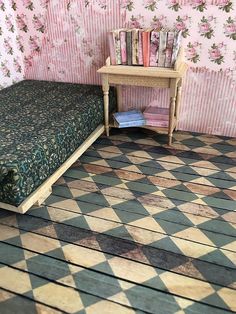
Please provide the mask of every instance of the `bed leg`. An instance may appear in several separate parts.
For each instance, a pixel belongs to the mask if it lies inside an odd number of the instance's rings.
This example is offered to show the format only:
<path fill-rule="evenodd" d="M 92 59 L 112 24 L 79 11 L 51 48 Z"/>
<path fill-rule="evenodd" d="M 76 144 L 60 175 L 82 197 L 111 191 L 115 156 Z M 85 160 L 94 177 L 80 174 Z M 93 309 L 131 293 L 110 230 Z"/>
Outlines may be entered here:
<path fill-rule="evenodd" d="M 41 206 L 42 203 L 49 197 L 52 192 L 52 187 L 49 188 L 49 189 L 45 191 L 45 193 L 41 195 L 37 202 L 34 204 L 37 206 Z"/>

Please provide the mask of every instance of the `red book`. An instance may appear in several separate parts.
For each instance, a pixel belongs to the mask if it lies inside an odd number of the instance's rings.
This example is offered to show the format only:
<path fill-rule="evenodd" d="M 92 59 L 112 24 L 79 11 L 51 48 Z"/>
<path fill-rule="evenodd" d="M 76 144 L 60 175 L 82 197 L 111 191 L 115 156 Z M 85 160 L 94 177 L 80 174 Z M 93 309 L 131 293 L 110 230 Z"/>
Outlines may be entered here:
<path fill-rule="evenodd" d="M 150 38 L 151 30 L 147 30 L 142 33 L 143 41 L 143 61 L 144 67 L 149 67 L 150 65 Z"/>

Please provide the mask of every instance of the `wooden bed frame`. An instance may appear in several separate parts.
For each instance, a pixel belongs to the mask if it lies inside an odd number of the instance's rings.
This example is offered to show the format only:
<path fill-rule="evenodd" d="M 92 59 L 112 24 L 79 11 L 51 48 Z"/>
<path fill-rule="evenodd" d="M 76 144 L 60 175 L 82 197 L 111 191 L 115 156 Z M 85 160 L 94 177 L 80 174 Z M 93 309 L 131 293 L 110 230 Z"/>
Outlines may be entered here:
<path fill-rule="evenodd" d="M 76 161 L 101 134 L 104 133 L 105 129 L 104 125 L 100 124 L 91 134 L 67 160 L 44 182 L 33 192 L 17 207 L 12 205 L 0 202 L 0 208 L 19 213 L 23 214 L 34 205 L 39 206 L 43 203 L 46 198 L 51 194 L 52 190 L 52 185 L 70 168 L 72 164 L 76 162 Z"/>

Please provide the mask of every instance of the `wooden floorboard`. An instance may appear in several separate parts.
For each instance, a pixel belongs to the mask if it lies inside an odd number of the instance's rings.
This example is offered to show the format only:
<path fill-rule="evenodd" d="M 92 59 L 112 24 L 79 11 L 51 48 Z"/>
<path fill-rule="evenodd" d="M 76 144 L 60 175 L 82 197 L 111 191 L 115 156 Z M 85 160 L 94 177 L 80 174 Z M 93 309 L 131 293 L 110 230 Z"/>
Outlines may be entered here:
<path fill-rule="evenodd" d="M 167 314 L 228 313 L 236 311 L 236 154 L 236 143 L 235 139 L 184 132 L 177 132 L 174 136 L 174 143 L 172 149 L 166 145 L 166 137 L 147 132 L 132 130 L 125 131 L 115 130 L 109 138 L 101 137 L 93 145 L 65 174 L 53 187 L 53 193 L 41 207 L 31 209 L 27 214 L 22 215 L 0 210 L 0 313 L 41 313 L 76 313 L 80 314 L 115 313 L 162 313 Z"/>

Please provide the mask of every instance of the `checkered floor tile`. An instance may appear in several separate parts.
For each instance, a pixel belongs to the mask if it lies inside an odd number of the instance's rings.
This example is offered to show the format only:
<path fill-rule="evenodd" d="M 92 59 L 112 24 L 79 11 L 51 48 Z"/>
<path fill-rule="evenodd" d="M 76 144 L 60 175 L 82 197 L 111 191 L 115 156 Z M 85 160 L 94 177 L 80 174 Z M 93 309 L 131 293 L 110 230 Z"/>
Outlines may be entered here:
<path fill-rule="evenodd" d="M 114 130 L 109 138 L 104 136 L 97 140 L 71 168 L 63 175 L 53 187 L 53 192 L 41 207 L 31 209 L 27 214 L 21 215 L 0 210 L 0 314 L 14 313 L 43 313 L 47 314 L 68 313 L 88 314 L 107 313 L 165 313 L 188 314 L 207 313 L 222 314 L 236 311 L 236 143 L 234 139 L 209 135 L 178 132 L 174 136 L 173 147 L 167 146 L 165 136 L 131 129 L 127 131 Z"/>

